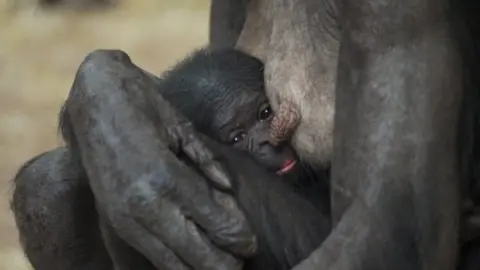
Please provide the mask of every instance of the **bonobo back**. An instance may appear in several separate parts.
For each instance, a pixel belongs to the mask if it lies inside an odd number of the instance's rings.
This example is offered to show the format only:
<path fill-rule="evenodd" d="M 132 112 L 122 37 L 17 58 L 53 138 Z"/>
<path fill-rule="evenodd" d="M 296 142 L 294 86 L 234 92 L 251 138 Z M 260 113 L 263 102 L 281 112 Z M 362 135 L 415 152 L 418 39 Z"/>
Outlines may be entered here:
<path fill-rule="evenodd" d="M 247 261 L 244 268 L 249 270 L 262 269 L 290 269 L 305 258 L 323 242 L 330 230 L 330 220 L 318 207 L 314 205 L 305 197 L 295 191 L 287 181 L 283 181 L 281 177 L 264 169 L 250 158 L 246 154 L 231 147 L 225 146 L 207 139 L 207 143 L 211 149 L 215 149 L 220 156 L 225 158 L 227 166 L 230 170 L 235 184 L 234 191 L 237 199 L 258 238 L 259 252 L 257 256 Z"/>

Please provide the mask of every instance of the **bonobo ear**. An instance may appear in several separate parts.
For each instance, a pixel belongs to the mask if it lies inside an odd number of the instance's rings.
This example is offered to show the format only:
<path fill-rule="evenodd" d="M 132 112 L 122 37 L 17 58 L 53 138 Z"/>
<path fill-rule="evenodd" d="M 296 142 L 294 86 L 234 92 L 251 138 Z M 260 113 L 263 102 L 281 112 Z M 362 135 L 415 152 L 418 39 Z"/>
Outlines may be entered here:
<path fill-rule="evenodd" d="M 276 112 L 271 124 L 271 128 L 270 135 L 272 144 L 276 145 L 282 142 L 289 140 L 293 133 L 296 129 L 300 123 L 301 119 L 300 113 L 298 109 L 294 103 L 289 101 L 285 101 L 280 104 L 278 111 Z"/>

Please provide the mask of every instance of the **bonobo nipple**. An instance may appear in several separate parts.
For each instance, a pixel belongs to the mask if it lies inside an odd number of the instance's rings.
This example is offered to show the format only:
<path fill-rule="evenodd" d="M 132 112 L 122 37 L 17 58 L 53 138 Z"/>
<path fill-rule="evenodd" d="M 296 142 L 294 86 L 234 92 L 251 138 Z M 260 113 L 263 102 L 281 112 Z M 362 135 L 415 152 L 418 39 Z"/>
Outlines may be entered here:
<path fill-rule="evenodd" d="M 272 120 L 270 131 L 271 143 L 277 145 L 282 142 L 289 140 L 300 123 L 301 119 L 301 116 L 299 111 L 294 103 L 287 101 L 283 101 L 280 105 L 278 110 Z"/>

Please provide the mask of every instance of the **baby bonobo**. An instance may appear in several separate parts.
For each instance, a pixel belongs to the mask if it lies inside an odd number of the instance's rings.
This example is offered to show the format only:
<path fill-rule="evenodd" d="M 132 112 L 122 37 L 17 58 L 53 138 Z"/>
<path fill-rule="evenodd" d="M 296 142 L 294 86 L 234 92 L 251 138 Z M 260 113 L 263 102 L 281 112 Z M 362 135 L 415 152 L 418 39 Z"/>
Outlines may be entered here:
<path fill-rule="evenodd" d="M 264 88 L 263 63 L 254 57 L 232 49 L 218 50 L 203 49 L 195 52 L 170 71 L 164 74 L 161 90 L 163 96 L 192 122 L 197 130 L 218 141 L 247 152 L 258 162 L 270 170 L 282 174 L 292 171 L 297 163 L 295 153 L 289 145 L 284 143 L 298 123 L 299 119 L 294 109 L 286 104 L 282 106 L 273 124 L 274 128 L 271 133 L 271 124 L 273 117 L 273 112 L 269 104 Z M 184 99 L 189 96 L 189 100 Z"/>
<path fill-rule="evenodd" d="M 195 52 L 163 75 L 159 90 L 164 98 L 189 119 L 197 130 L 218 142 L 221 146 L 212 145 L 215 151 L 227 159 L 227 164 L 240 171 L 249 170 L 238 176 L 235 191 L 236 198 L 243 209 L 259 241 L 259 255 L 245 262 L 245 270 L 270 269 L 289 269 L 305 257 L 324 240 L 330 229 L 328 187 L 324 178 L 307 166 L 298 162 L 296 154 L 287 141 L 288 137 L 297 124 L 298 118 L 294 108 L 284 103 L 275 117 L 269 104 L 264 87 L 263 63 L 257 59 L 234 49 L 214 50 L 203 49 Z M 250 162 L 234 151 L 229 146 L 246 153 L 260 166 L 251 166 Z M 271 171 L 281 176 L 271 176 Z M 266 172 L 257 167 L 267 168 Z"/>
<path fill-rule="evenodd" d="M 289 103 L 281 104 L 278 112 L 274 115 L 268 101 L 264 87 L 263 64 L 260 60 L 254 57 L 233 49 L 212 50 L 203 49 L 194 52 L 171 69 L 163 74 L 162 83 L 160 90 L 163 96 L 192 122 L 196 129 L 219 142 L 229 145 L 246 152 L 263 167 L 282 175 L 282 179 L 290 183 L 295 190 L 319 207 L 324 213 L 328 214 L 330 210 L 328 184 L 325 179 L 329 176 L 315 170 L 308 165 L 298 163 L 296 154 L 288 143 L 289 137 L 295 129 L 300 119 L 296 108 Z"/>

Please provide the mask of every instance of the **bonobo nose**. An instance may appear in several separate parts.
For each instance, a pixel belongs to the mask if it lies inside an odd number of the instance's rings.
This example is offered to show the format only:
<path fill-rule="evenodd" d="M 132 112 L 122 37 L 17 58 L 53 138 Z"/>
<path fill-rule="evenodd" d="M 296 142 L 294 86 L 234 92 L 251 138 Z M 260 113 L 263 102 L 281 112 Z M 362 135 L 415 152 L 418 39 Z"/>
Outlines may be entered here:
<path fill-rule="evenodd" d="M 296 155 L 289 145 L 285 143 L 280 144 L 282 145 L 275 146 L 267 142 L 260 146 L 257 150 L 253 152 L 256 159 L 267 168 L 272 171 L 278 174 L 283 174 L 289 172 L 295 168 L 297 161 Z"/>

